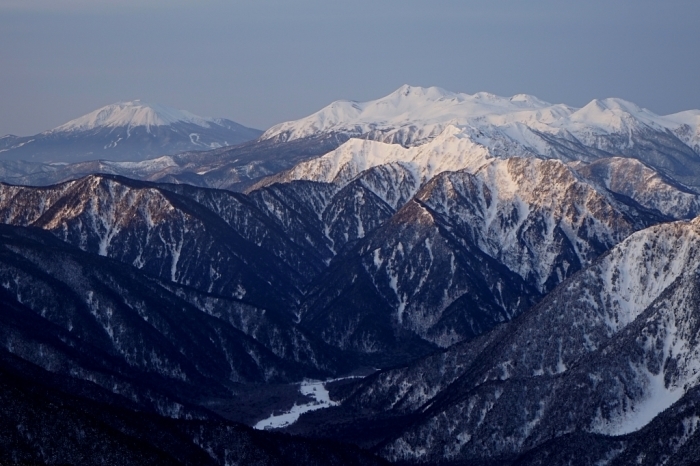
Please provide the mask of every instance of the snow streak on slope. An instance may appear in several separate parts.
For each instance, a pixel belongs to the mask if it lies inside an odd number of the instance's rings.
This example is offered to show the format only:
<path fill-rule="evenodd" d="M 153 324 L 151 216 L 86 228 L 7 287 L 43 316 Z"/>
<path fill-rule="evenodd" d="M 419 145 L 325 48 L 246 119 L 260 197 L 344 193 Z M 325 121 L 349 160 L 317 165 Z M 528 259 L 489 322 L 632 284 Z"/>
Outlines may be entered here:
<path fill-rule="evenodd" d="M 406 367 L 380 372 L 346 402 L 362 412 L 375 412 L 414 419 L 410 426 L 400 428 L 380 450 L 390 460 L 433 463 L 449 458 L 458 463 L 518 455 L 553 438 L 581 431 L 615 436 L 639 431 L 691 390 L 697 390 L 700 371 L 700 347 L 696 344 L 700 321 L 700 287 L 697 279 L 700 269 L 700 218 L 691 221 L 658 225 L 633 234 L 590 267 L 561 284 L 539 304 L 518 319 L 468 343 L 461 344 Z"/>
<path fill-rule="evenodd" d="M 296 275 L 295 270 L 308 270 L 310 264 L 289 269 L 285 266 L 267 266 L 280 260 L 272 256 L 262 259 L 268 252 L 262 249 L 257 238 L 244 239 L 220 217 L 212 217 L 211 210 L 166 190 L 104 175 L 94 175 L 77 181 L 46 188 L 31 188 L 0 185 L 0 215 L 4 222 L 19 225 L 29 225 L 49 230 L 62 239 L 86 251 L 115 258 L 168 280 L 231 297 L 252 299 L 258 285 L 266 289 L 261 297 L 266 301 L 284 286 L 285 278 L 273 276 L 285 269 Z M 251 213 L 243 209 L 238 218 L 250 227 L 247 234 L 254 235 L 259 224 Z M 261 266 L 266 270 L 257 278 L 252 278 L 258 274 L 246 269 L 250 266 L 255 267 Z M 236 198 L 230 198 L 228 204 L 231 209 L 237 209 Z M 280 236 L 270 229 L 263 232 L 268 237 Z M 292 248 L 286 244 L 278 249 L 285 251 Z M 265 306 L 276 307 L 269 301 Z M 259 283 L 253 285 L 251 279 Z"/>
<path fill-rule="evenodd" d="M 690 219 L 700 214 L 700 196 L 691 190 L 658 173 L 638 160 L 619 157 L 606 158 L 590 164 L 576 163 L 571 164 L 572 169 L 580 176 L 597 186 L 598 190 L 606 190 L 632 199 L 645 208 L 655 211 L 666 217 L 673 219 Z"/>
<path fill-rule="evenodd" d="M 532 159 L 514 157 L 507 160 L 494 159 L 470 177 L 468 170 L 455 173 L 447 173 L 428 184 L 417 198 L 434 212 L 443 216 L 461 236 L 475 242 L 480 249 L 534 285 L 540 291 L 546 293 L 574 271 L 589 264 L 599 255 L 645 224 L 627 217 L 627 208 L 583 180 L 578 179 L 569 167 L 559 161 Z"/>

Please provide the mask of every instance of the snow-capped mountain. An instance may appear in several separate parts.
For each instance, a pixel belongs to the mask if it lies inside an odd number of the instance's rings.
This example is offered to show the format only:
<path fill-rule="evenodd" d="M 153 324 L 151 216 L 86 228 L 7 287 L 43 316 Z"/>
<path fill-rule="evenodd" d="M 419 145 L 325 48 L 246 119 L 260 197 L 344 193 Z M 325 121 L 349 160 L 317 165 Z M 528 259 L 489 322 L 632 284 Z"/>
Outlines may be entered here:
<path fill-rule="evenodd" d="M 595 136 L 627 133 L 647 127 L 657 130 L 670 130 L 691 147 L 697 145 L 700 117 L 698 109 L 665 116 L 659 116 L 630 102 L 615 98 L 595 99 L 581 109 L 562 104 L 552 104 L 526 94 L 504 97 L 484 92 L 473 94 L 455 93 L 435 87 L 425 88 L 405 85 L 385 97 L 369 102 L 337 101 L 307 117 L 273 126 L 263 134 L 262 139 L 292 140 L 322 133 L 341 133 L 363 138 L 403 144 L 407 146 L 420 144 L 437 136 L 448 126 L 469 126 L 477 129 L 500 128 L 502 133 L 525 146 L 529 145 L 527 130 L 538 131 L 555 135 L 562 132 L 568 132 L 587 143 L 593 142 Z"/>
<path fill-rule="evenodd" d="M 454 93 L 436 87 L 424 88 L 405 85 L 385 97 L 367 102 L 337 101 L 317 112 L 300 120 L 282 123 L 271 128 L 264 133 L 263 139 L 293 140 L 320 133 L 342 133 L 381 141 L 411 145 L 419 144 L 436 136 L 448 125 L 464 125 L 473 120 L 491 121 L 504 118 L 513 113 L 525 112 L 528 116 L 536 119 L 540 116 L 534 110 L 546 109 L 563 114 L 571 114 L 571 108 L 562 105 L 551 110 L 552 105 L 528 95 L 518 95 L 509 99 L 486 93 L 480 93 L 473 95 Z"/>
<path fill-rule="evenodd" d="M 209 419 L 210 411 L 252 424 L 302 400 L 270 382 L 300 381 L 307 377 L 337 378 L 352 370 L 381 369 L 370 377 L 329 381 L 331 401 L 285 428 L 288 432 L 355 443 L 391 460 L 412 464 L 676 464 L 700 460 L 698 305 L 698 269 L 700 265 L 700 163 L 697 110 L 662 117 L 621 99 L 595 100 L 581 109 L 549 104 L 531 96 L 470 95 L 405 86 L 385 98 L 366 103 L 338 102 L 307 118 L 275 126 L 254 142 L 202 152 L 189 152 L 136 162 L 104 161 L 62 165 L 13 161 L 2 164 L 4 179 L 55 181 L 61 177 L 83 177 L 43 188 L 0 184 L 0 265 L 0 293 L 12 309 L 0 323 L 0 356 L 26 364 L 71 380 L 57 387 L 82 387 L 88 381 L 114 397 L 127 393 L 138 407 L 171 417 L 179 409 Z M 216 125 L 213 121 L 154 107 L 144 110 L 133 106 L 96 112 L 55 130 L 61 134 L 139 129 L 149 136 L 173 125 Z M 205 448 L 224 465 L 229 437 L 208 437 Z M 59 339 L 28 331 L 37 322 Z M 210 387 L 207 396 L 196 396 L 201 386 Z M 256 392 L 252 404 L 242 394 Z M 260 402 L 270 393 L 270 406 Z"/>
<path fill-rule="evenodd" d="M 410 161 L 417 157 L 422 168 L 427 168 L 428 157 L 417 155 L 431 150 L 430 144 L 440 144 L 442 169 L 455 170 L 466 168 L 461 162 L 481 157 L 501 157 L 524 156 L 559 159 L 565 161 L 592 161 L 613 156 L 622 156 L 635 158 L 684 183 L 700 186 L 700 152 L 698 148 L 700 129 L 699 112 L 695 110 L 664 116 L 659 116 L 630 102 L 613 98 L 593 101 L 579 109 L 561 104 L 549 104 L 529 95 L 518 95 L 508 98 L 485 93 L 471 95 L 453 93 L 437 88 L 403 86 L 389 96 L 369 102 L 338 101 L 308 117 L 274 126 L 265 132 L 261 139 L 288 141 L 320 134 L 333 134 L 365 139 L 382 143 L 398 144 L 415 149 L 401 153 L 398 148 L 384 149 L 357 145 L 339 150 L 352 153 L 349 157 L 330 156 L 323 162 L 328 168 L 334 158 L 336 164 L 346 165 L 351 162 L 365 166 L 382 159 Z M 292 179 L 310 179 L 314 175 L 297 171 L 289 175 Z M 472 143 L 470 148 L 463 141 L 448 142 L 449 138 L 467 139 Z M 371 163 L 364 154 L 373 154 Z M 334 169 L 326 168 L 331 172 L 340 170 L 340 165 Z M 386 155 L 376 156 L 384 150 Z"/>
<path fill-rule="evenodd" d="M 138 161 L 149 158 L 191 150 L 209 150 L 224 146 L 234 145 L 257 138 L 262 132 L 225 119 L 200 117 L 186 111 L 136 100 L 106 106 L 48 131 L 29 137 L 6 136 L 0 140 L 0 159 L 7 161 L 55 162 L 70 163 L 89 160 Z"/>
<path fill-rule="evenodd" d="M 103 107 L 83 116 L 68 122 L 48 132 L 51 133 L 93 130 L 97 128 L 137 127 L 144 126 L 148 132 L 152 127 L 167 126 L 177 123 L 187 123 L 206 128 L 213 124 L 220 124 L 225 120 L 200 117 L 183 110 L 178 110 L 160 105 L 147 103 L 140 100 L 121 102 Z"/>
<path fill-rule="evenodd" d="M 29 163 L 20 156 L 0 163 L 0 179 L 10 183 L 44 185 L 86 175 L 98 170 L 146 180 L 188 183 L 203 186 L 243 190 L 260 179 L 291 168 L 301 161 L 310 160 L 309 164 L 295 168 L 295 172 L 274 177 L 270 181 L 288 181 L 294 179 L 321 180 L 319 169 L 324 171 L 323 179 L 344 169 L 356 174 L 367 168 L 394 161 L 410 162 L 414 170 L 423 171 L 426 178 L 441 171 L 478 167 L 481 159 L 516 156 L 590 162 L 611 157 L 626 157 L 640 160 L 658 172 L 686 185 L 700 186 L 700 111 L 693 110 L 665 116 L 660 116 L 620 99 L 595 100 L 580 109 L 561 104 L 549 104 L 529 95 L 518 95 L 508 98 L 485 93 L 471 95 L 452 93 L 441 89 L 403 86 L 387 97 L 365 103 L 338 101 L 306 118 L 277 125 L 265 132 L 259 140 L 238 148 L 213 150 L 207 153 L 189 153 L 137 165 L 112 162 L 61 165 Z M 127 127 L 116 126 L 133 117 L 147 135 L 168 127 L 157 124 L 185 125 L 206 124 L 216 128 L 217 120 L 204 119 L 179 111 L 143 111 L 131 108 L 116 107 L 110 111 L 96 112 L 64 126 L 68 129 L 98 127 L 104 123 L 110 132 L 122 127 L 122 138 L 116 147 L 124 143 Z M 196 150 L 206 149 L 205 138 L 189 139 L 194 131 L 181 133 L 185 143 Z M 15 150 L 23 150 L 29 139 L 0 138 L 0 150 L 25 144 Z M 87 155 L 85 159 L 110 159 L 102 145 L 103 156 Z M 336 153 L 318 161 L 311 160 L 336 149 Z M 350 138 L 370 140 L 362 144 Z"/>

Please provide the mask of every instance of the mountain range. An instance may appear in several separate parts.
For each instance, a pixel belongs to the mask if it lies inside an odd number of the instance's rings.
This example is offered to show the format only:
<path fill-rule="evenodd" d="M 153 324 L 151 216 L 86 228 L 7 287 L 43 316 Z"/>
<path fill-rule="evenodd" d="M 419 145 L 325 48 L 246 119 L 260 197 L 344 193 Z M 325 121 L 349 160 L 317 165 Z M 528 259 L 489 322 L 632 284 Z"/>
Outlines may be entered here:
<path fill-rule="evenodd" d="M 116 174 L 144 180 L 192 184 L 223 189 L 244 190 L 263 178 L 291 168 L 301 161 L 318 157 L 340 147 L 350 139 L 364 139 L 385 144 L 368 144 L 367 149 L 377 153 L 380 161 L 388 157 L 408 161 L 415 157 L 430 157 L 424 143 L 430 142 L 432 150 L 459 153 L 441 161 L 438 170 L 462 169 L 467 158 L 523 156 L 587 162 L 615 156 L 636 158 L 660 172 L 690 186 L 700 186 L 700 166 L 696 157 L 700 150 L 700 110 L 690 110 L 662 117 L 621 99 L 594 100 L 581 109 L 561 104 L 549 104 L 535 97 L 522 94 L 507 98 L 485 93 L 471 95 L 454 93 L 437 88 L 403 86 L 390 95 L 370 102 L 337 101 L 308 117 L 274 126 L 259 136 L 251 133 L 235 142 L 250 141 L 241 145 L 202 152 L 206 147 L 198 144 L 191 148 L 200 152 L 172 155 L 146 160 L 129 157 L 142 162 L 93 161 L 109 157 L 87 157 L 83 163 L 67 164 L 29 163 L 30 157 L 7 159 L 0 164 L 0 180 L 18 184 L 47 185 L 97 172 Z M 101 123 L 92 113 L 64 126 L 75 129 Z M 206 120 L 184 112 L 178 116 L 183 122 L 200 122 L 215 126 L 216 120 Z M 134 113 L 133 125 L 145 125 L 150 119 Z M 119 118 L 102 120 L 122 124 L 130 114 L 116 112 Z M 109 124 L 94 127 L 91 131 L 115 131 Z M 349 147 L 346 156 L 351 156 L 357 148 Z M 167 113 L 163 120 L 175 118 Z M 227 144 L 234 144 L 232 136 Z M 425 159 L 417 164 L 425 166 Z"/>
<path fill-rule="evenodd" d="M 4 161 L 0 191 L 0 279 L 4 318 L 0 331 L 3 372 L 22 375 L 5 384 L 5 399 L 19 407 L 4 425 L 3 457 L 42 462 L 74 461 L 92 438 L 111 439 L 102 451 L 90 450 L 85 462 L 108 461 L 119 451 L 193 465 L 202 454 L 213 464 L 232 464 L 245 450 L 267 465 L 289 450 L 309 464 L 631 464 L 690 464 L 700 461 L 698 307 L 700 263 L 700 111 L 661 116 L 619 99 L 596 100 L 581 109 L 547 103 L 528 95 L 456 94 L 441 89 L 404 86 L 387 97 L 366 103 L 339 101 L 306 118 L 277 125 L 250 142 L 203 152 L 188 152 L 137 162 L 104 161 L 63 165 Z M 331 401 L 281 428 L 294 438 L 247 430 L 265 418 L 309 401 L 297 383 L 323 379 Z M 97 426 L 88 437 L 66 436 L 64 444 L 39 453 L 34 440 L 64 429 L 80 432 L 84 425 Z M 71 127 L 120 124 L 125 120 L 93 117 Z M 150 419 L 143 429 L 133 423 L 140 415 Z M 243 445 L 232 457 L 226 449 L 229 444 Z M 47 422 L 26 421 L 38 411 Z M 24 386 L 41 386 L 27 399 Z M 143 116 L 145 129 L 156 121 Z"/>

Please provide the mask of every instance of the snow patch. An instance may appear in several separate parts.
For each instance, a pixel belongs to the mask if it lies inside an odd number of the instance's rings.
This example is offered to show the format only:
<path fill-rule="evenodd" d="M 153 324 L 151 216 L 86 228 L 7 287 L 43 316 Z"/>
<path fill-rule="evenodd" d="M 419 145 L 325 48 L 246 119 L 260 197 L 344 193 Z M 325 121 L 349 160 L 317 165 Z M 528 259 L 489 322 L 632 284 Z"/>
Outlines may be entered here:
<path fill-rule="evenodd" d="M 302 414 L 308 412 L 339 405 L 340 403 L 330 400 L 329 393 L 324 384 L 331 381 L 305 381 L 300 384 L 300 392 L 304 395 L 313 397 L 314 401 L 301 405 L 294 405 L 291 410 L 281 414 L 273 415 L 256 423 L 254 428 L 258 430 L 275 429 L 286 427 L 296 422 Z"/>
<path fill-rule="evenodd" d="M 626 412 L 617 418 L 607 422 L 602 422 L 597 426 L 596 431 L 610 435 L 623 435 L 638 431 L 649 423 L 659 414 L 682 398 L 686 391 L 681 388 L 677 388 L 673 389 L 666 387 L 663 370 L 656 374 L 649 372 L 645 367 L 637 369 L 646 375 L 648 382 L 646 397 L 641 401 L 636 403 Z"/>

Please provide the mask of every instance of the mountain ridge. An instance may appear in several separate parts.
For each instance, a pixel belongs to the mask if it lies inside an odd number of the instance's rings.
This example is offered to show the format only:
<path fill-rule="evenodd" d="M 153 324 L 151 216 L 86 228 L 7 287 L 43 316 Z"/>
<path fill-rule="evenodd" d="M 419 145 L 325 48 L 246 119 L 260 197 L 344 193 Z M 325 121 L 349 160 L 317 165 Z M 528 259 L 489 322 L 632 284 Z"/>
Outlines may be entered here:
<path fill-rule="evenodd" d="M 338 102 L 303 120 L 282 124 L 255 141 L 209 151 L 183 153 L 140 162 L 83 162 L 78 169 L 88 176 L 45 187 L 0 184 L 0 250 L 0 297 L 8 306 L 0 321 L 0 363 L 15 358 L 72 379 L 76 390 L 88 393 L 84 383 L 92 381 L 105 390 L 102 399 L 131 395 L 127 402 L 176 419 L 186 408 L 201 413 L 209 409 L 251 425 L 303 399 L 294 383 L 308 377 L 333 378 L 315 385 L 330 392 L 328 408 L 309 412 L 282 428 L 287 432 L 354 443 L 399 464 L 547 464 L 547 458 L 571 459 L 572 464 L 662 463 L 664 458 L 700 460 L 700 416 L 695 406 L 700 390 L 700 154 L 696 149 L 698 110 L 661 117 L 622 99 L 596 99 L 581 109 L 545 102 L 523 93 L 506 99 L 489 93 L 455 94 L 438 88 L 402 87 L 388 96 L 368 103 Z M 159 135 L 158 116 L 132 110 L 93 116 L 72 126 L 122 121 L 134 113 L 146 137 Z M 57 165 L 36 164 L 30 168 L 49 181 Z M 208 439 L 212 451 L 222 451 L 225 439 Z M 79 173 L 77 166 L 61 165 L 64 174 Z M 44 333 L 29 331 L 39 321 Z"/>
<path fill-rule="evenodd" d="M 689 110 L 663 116 L 658 115 L 631 102 L 618 98 L 594 99 L 581 109 L 562 104 L 551 104 L 528 94 L 517 94 L 511 97 L 503 97 L 485 92 L 473 94 L 455 93 L 436 87 L 427 88 L 404 85 L 390 94 L 375 100 L 363 102 L 339 100 L 302 119 L 281 123 L 270 128 L 262 135 L 262 139 L 277 139 L 288 140 L 320 133 L 345 132 L 358 135 L 396 131 L 400 127 L 413 127 L 417 134 L 396 142 L 412 145 L 424 142 L 440 133 L 447 125 L 466 126 L 480 120 L 499 126 L 510 123 L 534 124 L 534 129 L 541 129 L 550 125 L 565 129 L 573 123 L 609 128 L 605 123 L 616 123 L 619 127 L 621 118 L 629 117 L 645 124 L 672 130 L 682 125 L 697 125 L 698 110 Z M 370 139 L 387 140 L 379 135 Z"/>
<path fill-rule="evenodd" d="M 462 160 L 481 152 L 484 158 L 520 156 L 589 162 L 611 157 L 635 158 L 688 186 L 700 187 L 700 110 L 690 110 L 666 116 L 659 116 L 630 102 L 615 98 L 594 100 L 580 109 L 561 104 L 550 104 L 528 95 L 519 94 L 509 98 L 487 93 L 459 94 L 440 89 L 403 86 L 389 95 L 370 102 L 338 101 L 305 118 L 279 124 L 269 129 L 256 141 L 233 147 L 200 152 L 189 152 L 132 165 L 121 162 L 100 162 L 104 169 L 116 174 L 155 181 L 175 182 L 227 189 L 250 190 L 252 185 L 277 181 L 282 172 L 292 169 L 300 161 L 311 161 L 347 145 L 343 150 L 359 161 L 363 149 L 351 139 L 368 139 L 367 147 L 381 143 L 387 144 L 386 155 L 376 148 L 370 151 L 381 157 L 395 158 L 401 146 L 410 151 L 436 150 L 434 157 L 422 157 L 423 169 L 429 168 L 428 163 L 448 156 Z M 0 179 L 13 183 L 50 184 L 99 170 L 92 161 L 74 165 L 34 164 L 14 160 L 0 162 Z M 11 138 L 0 139 L 0 146 L 20 146 L 17 150 L 27 153 L 36 140 Z M 207 149 L 206 140 L 189 140 L 194 130 L 187 129 L 182 135 L 186 144 L 197 142 L 196 149 Z M 149 138 L 154 138 L 146 129 L 156 133 L 165 126 L 143 126 L 143 132 Z M 83 159 L 105 158 L 93 151 Z M 458 170 L 466 167 L 453 164 L 442 169 Z M 110 135 L 109 143 L 124 144 Z M 436 146 L 439 140 L 446 142 L 441 149 Z"/>

